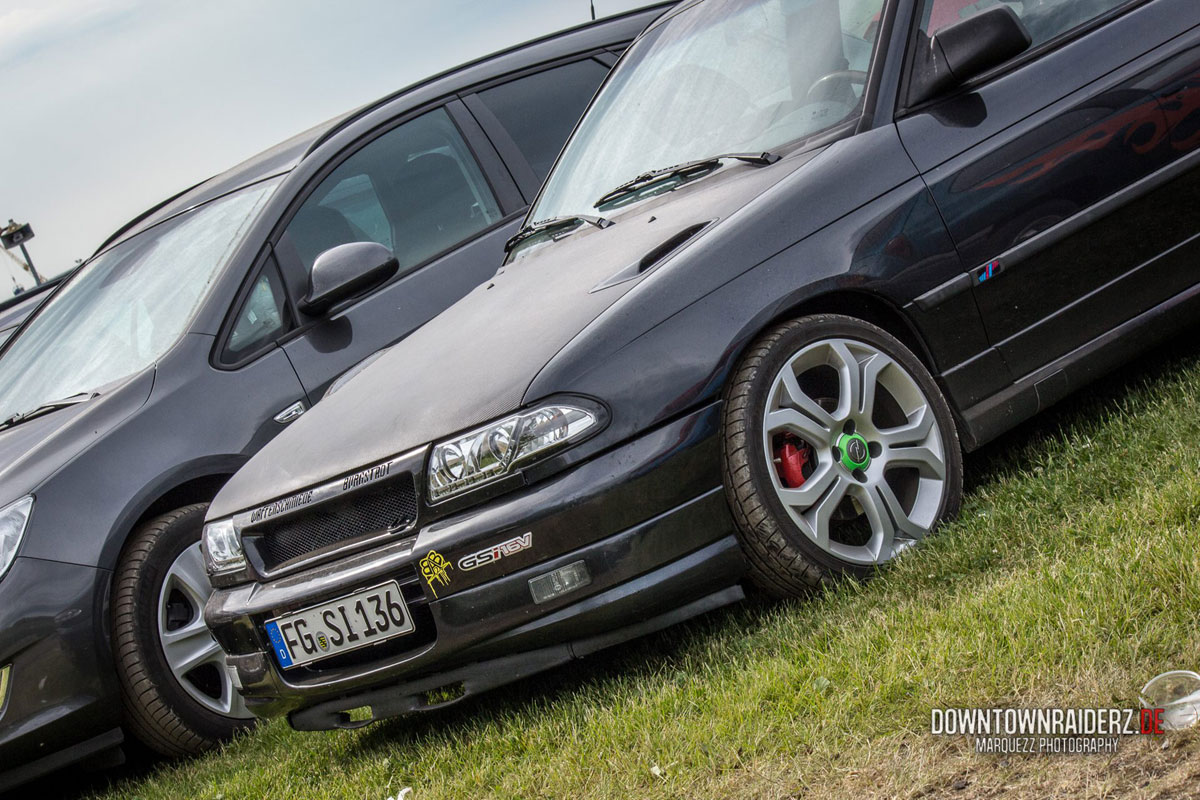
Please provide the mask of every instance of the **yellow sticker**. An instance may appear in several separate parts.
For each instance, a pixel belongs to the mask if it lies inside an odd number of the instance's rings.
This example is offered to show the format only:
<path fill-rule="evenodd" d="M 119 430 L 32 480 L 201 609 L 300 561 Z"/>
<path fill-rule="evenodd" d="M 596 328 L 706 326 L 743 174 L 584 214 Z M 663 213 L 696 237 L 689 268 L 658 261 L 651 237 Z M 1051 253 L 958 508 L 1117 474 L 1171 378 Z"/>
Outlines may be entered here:
<path fill-rule="evenodd" d="M 448 571 L 452 569 L 451 564 L 437 551 L 431 550 L 419 563 L 422 574 L 436 599 L 438 595 L 434 585 L 436 581 L 445 587 L 449 585 Z"/>

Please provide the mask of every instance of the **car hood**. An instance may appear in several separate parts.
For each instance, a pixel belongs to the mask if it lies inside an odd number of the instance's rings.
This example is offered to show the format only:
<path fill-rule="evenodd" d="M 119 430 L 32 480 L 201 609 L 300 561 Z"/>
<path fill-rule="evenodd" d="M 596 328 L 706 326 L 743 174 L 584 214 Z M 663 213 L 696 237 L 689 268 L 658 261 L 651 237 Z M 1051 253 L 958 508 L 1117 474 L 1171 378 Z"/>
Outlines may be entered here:
<path fill-rule="evenodd" d="M 711 176 L 631 207 L 612 219 L 616 223 L 606 229 L 581 228 L 550 244 L 538 244 L 357 374 L 295 422 L 255 456 L 227 483 L 210 508 L 210 518 L 229 515 L 355 470 L 518 409 L 532 381 L 549 360 L 608 307 L 640 284 L 639 264 L 685 232 L 724 219 L 807 161 L 805 153 L 765 168 L 733 162 Z"/>
<path fill-rule="evenodd" d="M 113 386 L 107 388 L 98 396 L 90 400 L 53 411 L 0 431 L 0 506 L 36 490 L 42 483 L 143 405 L 149 397 L 154 379 L 154 368 L 149 368 Z"/>

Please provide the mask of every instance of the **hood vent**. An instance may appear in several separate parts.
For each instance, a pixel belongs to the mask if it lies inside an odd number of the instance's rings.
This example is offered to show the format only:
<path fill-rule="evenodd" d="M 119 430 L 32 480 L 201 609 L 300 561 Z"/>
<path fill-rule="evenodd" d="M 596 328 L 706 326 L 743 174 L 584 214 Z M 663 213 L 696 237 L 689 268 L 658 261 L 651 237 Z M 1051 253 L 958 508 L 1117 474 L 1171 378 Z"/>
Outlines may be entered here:
<path fill-rule="evenodd" d="M 605 279 L 591 289 L 588 293 L 593 293 L 632 279 L 648 271 L 694 237 L 711 224 L 711 220 L 686 227 L 648 252 L 639 260 L 631 264 Z"/>

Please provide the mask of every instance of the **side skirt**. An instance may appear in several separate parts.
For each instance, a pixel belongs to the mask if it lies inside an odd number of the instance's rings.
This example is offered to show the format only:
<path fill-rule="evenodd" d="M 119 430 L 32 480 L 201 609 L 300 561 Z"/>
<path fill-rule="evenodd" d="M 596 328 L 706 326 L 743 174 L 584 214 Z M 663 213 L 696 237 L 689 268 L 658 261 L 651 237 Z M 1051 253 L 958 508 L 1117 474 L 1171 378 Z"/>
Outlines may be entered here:
<path fill-rule="evenodd" d="M 974 450 L 1076 390 L 1109 372 L 1149 348 L 1162 342 L 1195 320 L 1200 303 L 1200 283 L 1189 289 L 1125 322 L 1017 381 L 1006 389 L 964 410 L 961 418 L 965 428 L 960 432 L 966 450 Z"/>

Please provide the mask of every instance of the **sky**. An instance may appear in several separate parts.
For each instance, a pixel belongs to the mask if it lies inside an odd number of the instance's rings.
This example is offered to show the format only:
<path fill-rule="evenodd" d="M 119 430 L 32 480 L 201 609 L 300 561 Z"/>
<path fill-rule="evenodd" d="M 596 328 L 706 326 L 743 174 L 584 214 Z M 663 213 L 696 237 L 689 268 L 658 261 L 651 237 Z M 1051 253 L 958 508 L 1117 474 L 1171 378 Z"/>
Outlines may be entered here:
<path fill-rule="evenodd" d="M 279 0 L 0 0 L 0 64 L 4 101 L 0 114 L 0 225 L 11 218 L 32 224 L 36 237 L 28 243 L 31 258 L 43 277 L 61 272 L 88 255 L 119 226 L 152 205 L 300 131 L 446 68 L 591 18 L 587 0 Z M 9 259 L 0 257 L 0 298 L 10 295 L 13 279 L 28 287 L 33 279 Z M 649 0 L 594 0 L 599 18 L 649 4 Z"/>

